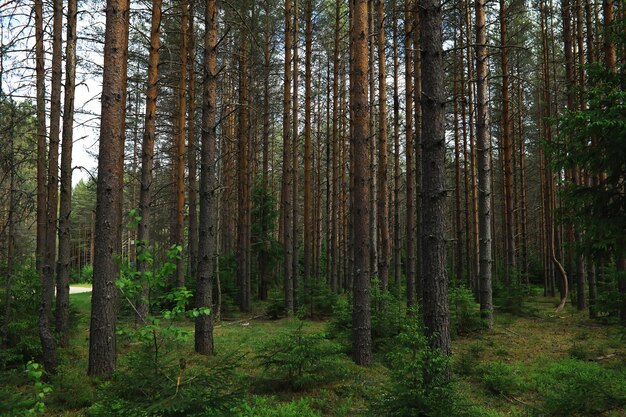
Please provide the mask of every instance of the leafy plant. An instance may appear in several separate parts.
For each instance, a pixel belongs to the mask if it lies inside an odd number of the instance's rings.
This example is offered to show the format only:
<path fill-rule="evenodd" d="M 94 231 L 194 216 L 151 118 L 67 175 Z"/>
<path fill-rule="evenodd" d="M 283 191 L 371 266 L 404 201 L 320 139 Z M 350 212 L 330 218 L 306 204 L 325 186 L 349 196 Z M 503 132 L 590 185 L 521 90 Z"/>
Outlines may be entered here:
<path fill-rule="evenodd" d="M 28 415 L 33 415 L 42 414 L 46 411 L 46 406 L 44 401 L 48 395 L 52 392 L 52 387 L 43 380 L 44 369 L 42 365 L 33 361 L 29 361 L 26 366 L 26 372 L 29 378 L 33 381 L 34 393 L 34 404 L 27 412 Z"/>
<path fill-rule="evenodd" d="M 152 350 L 154 372 L 158 374 L 160 357 L 163 348 L 167 348 L 173 343 L 179 343 L 188 339 L 191 334 L 189 330 L 175 325 L 176 321 L 182 318 L 195 318 L 201 315 L 210 315 L 210 308 L 198 308 L 188 309 L 189 302 L 193 296 L 192 292 L 184 287 L 179 287 L 166 292 L 156 300 L 152 300 L 153 304 L 167 307 L 162 309 L 160 314 L 150 314 L 146 317 L 140 317 L 142 321 L 141 326 L 124 327 L 120 326 L 117 333 L 140 341 L 146 347 Z M 158 286 L 165 289 L 169 278 L 175 270 L 175 259 L 180 256 L 182 249 L 179 245 L 174 245 L 168 252 L 169 261 L 164 263 L 155 273 L 141 273 L 132 266 L 126 266 L 116 284 L 128 304 L 139 317 L 139 314 L 134 300 L 141 296 L 143 289 L 143 280 L 147 278 L 151 287 Z M 144 262 L 151 262 L 151 255 L 145 250 L 141 255 Z"/>

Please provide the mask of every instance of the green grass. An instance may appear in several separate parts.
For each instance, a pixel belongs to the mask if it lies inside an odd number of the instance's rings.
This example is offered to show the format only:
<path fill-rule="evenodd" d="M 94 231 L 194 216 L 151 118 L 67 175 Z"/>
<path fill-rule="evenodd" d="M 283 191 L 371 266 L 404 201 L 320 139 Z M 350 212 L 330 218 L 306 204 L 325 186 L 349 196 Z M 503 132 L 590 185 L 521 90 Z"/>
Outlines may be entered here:
<path fill-rule="evenodd" d="M 571 371 L 573 376 L 583 372 L 591 378 L 608 375 L 612 385 L 626 386 L 626 366 L 623 359 L 626 354 L 626 331 L 614 325 L 604 325 L 589 319 L 586 312 L 580 312 L 570 305 L 557 314 L 554 308 L 558 300 L 536 295 L 526 300 L 525 305 L 533 313 L 520 316 L 496 312 L 494 328 L 456 338 L 453 342 L 453 369 L 460 394 L 479 407 L 485 416 L 505 415 L 520 416 L 545 415 L 551 404 L 559 402 L 541 387 L 565 381 L 574 381 L 560 387 L 555 391 L 576 399 L 576 380 L 558 376 Z M 244 395 L 242 400 L 250 404 L 262 403 L 268 406 L 287 409 L 304 398 L 310 408 L 325 416 L 367 416 L 370 405 L 380 397 L 390 378 L 383 352 L 376 355 L 373 366 L 361 367 L 354 365 L 347 354 L 339 356 L 340 365 L 345 371 L 345 378 L 321 383 L 296 393 L 279 386 L 259 386 L 267 380 L 257 358 L 260 347 L 294 329 L 297 324 L 293 318 L 274 321 L 250 318 L 259 314 L 260 308 L 249 316 L 239 315 L 237 321 L 224 321 L 214 326 L 216 361 L 220 362 L 232 355 L 240 357 L 237 370 Z M 85 416 L 85 409 L 68 409 L 67 404 L 79 405 L 94 400 L 100 391 L 100 383 L 86 376 L 90 314 L 91 293 L 81 293 L 70 296 L 73 326 L 70 348 L 59 349 L 59 363 L 69 377 L 52 382 L 59 392 L 49 398 L 48 415 Z M 175 363 L 185 357 L 189 370 L 206 362 L 193 353 L 193 335 L 185 341 L 177 344 L 165 357 Z M 0 378 L 0 389 L 29 391 L 29 382 L 19 373 L 10 378 Z M 118 337 L 118 364 L 125 367 L 127 354 L 140 346 L 136 340 Z M 326 330 L 327 321 L 305 321 L 304 332 L 321 332 Z M 626 412 L 618 407 L 598 415 L 614 417 L 626 417 Z M 120 324 L 132 328 L 133 318 L 126 312 L 119 316 Z M 175 326 L 193 332 L 193 321 L 176 321 Z M 510 382 L 511 376 L 515 377 L 514 384 L 505 387 L 504 382 Z M 549 374 L 552 364 L 559 364 L 557 368 Z M 67 386 L 77 385 L 74 394 Z M 175 381 L 176 373 L 168 377 Z"/>

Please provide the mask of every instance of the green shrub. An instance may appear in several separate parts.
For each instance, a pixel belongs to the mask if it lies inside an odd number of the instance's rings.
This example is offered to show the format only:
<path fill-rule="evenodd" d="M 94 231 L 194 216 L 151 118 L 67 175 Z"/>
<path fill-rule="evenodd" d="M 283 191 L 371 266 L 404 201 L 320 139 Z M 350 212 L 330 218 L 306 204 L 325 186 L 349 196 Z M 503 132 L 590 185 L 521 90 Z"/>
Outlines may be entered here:
<path fill-rule="evenodd" d="M 568 353 L 571 358 L 581 360 L 587 360 L 591 358 L 591 353 L 588 347 L 583 344 L 575 343 L 568 349 Z"/>
<path fill-rule="evenodd" d="M 527 285 L 513 283 L 506 287 L 498 282 L 494 286 L 494 303 L 499 311 L 512 314 L 518 316 L 532 315 L 535 313 L 527 308 L 524 303 L 526 299 L 531 293 L 531 288 Z"/>
<path fill-rule="evenodd" d="M 613 409 L 619 409 L 626 406 L 626 374 L 622 371 L 614 370 L 593 362 L 586 362 L 573 359 L 566 359 L 557 362 L 548 364 L 538 369 L 535 379 L 538 390 L 543 400 L 543 409 L 547 415 L 569 417 L 599 415 Z"/>
<path fill-rule="evenodd" d="M 31 394 L 7 385 L 0 385 L 0 416 L 17 416 L 26 415 L 30 409 L 32 409 L 34 404 L 34 400 Z"/>
<path fill-rule="evenodd" d="M 7 335 L 6 344 L 0 348 L 0 369 L 22 369 L 30 359 L 41 360 L 41 345 L 38 330 L 38 316 L 40 302 L 41 286 L 39 276 L 35 268 L 31 265 L 25 263 L 17 265 L 12 283 L 11 295 L 12 299 L 11 303 L 10 320 L 7 327 Z"/>
<path fill-rule="evenodd" d="M 404 301 L 396 300 L 390 292 L 382 292 L 379 287 L 377 281 L 373 281 L 371 285 L 371 330 L 373 347 L 375 351 L 388 351 L 393 342 L 393 338 L 399 334 L 402 328 L 406 315 L 406 310 L 404 306 Z M 352 308 L 351 299 L 344 296 L 338 298 L 333 308 L 333 313 L 328 325 L 328 329 L 330 337 L 336 339 L 346 347 L 348 353 L 350 352 L 352 336 Z"/>
<path fill-rule="evenodd" d="M 373 346 L 375 351 L 388 351 L 390 346 L 393 342 L 393 338 L 397 336 L 402 330 L 405 319 L 406 312 L 404 308 L 404 300 L 400 301 L 394 298 L 389 291 L 383 292 L 380 287 L 379 280 L 373 280 L 371 284 L 371 329 Z"/>
<path fill-rule="evenodd" d="M 475 300 L 472 291 L 464 287 L 451 287 L 449 293 L 450 322 L 451 332 L 456 335 L 462 335 L 470 333 L 480 329 L 482 325 L 480 318 L 479 307 Z"/>
<path fill-rule="evenodd" d="M 323 416 L 320 412 L 312 408 L 310 400 L 304 399 L 295 400 L 288 403 L 278 403 L 275 398 L 259 397 L 257 395 L 252 403 L 245 402 L 234 416 L 239 417 L 319 417 Z"/>
<path fill-rule="evenodd" d="M 51 402 L 54 406 L 65 409 L 78 409 L 88 407 L 94 402 L 95 398 L 94 390 L 89 379 L 83 369 L 78 369 L 64 366 L 59 368 L 57 374 L 51 378 L 52 391 L 51 396 Z"/>
<path fill-rule="evenodd" d="M 71 277 L 71 283 L 91 283 L 93 278 L 93 268 L 92 264 L 85 264 L 81 269 L 72 273 Z"/>
<path fill-rule="evenodd" d="M 524 381 L 517 371 L 511 366 L 502 362 L 492 362 L 482 366 L 480 370 L 482 375 L 481 380 L 483 385 L 490 393 L 507 395 L 514 395 L 520 392 L 524 386 Z"/>
<path fill-rule="evenodd" d="M 194 363 L 188 363 L 182 358 L 177 360 L 172 357 L 162 359 L 158 370 L 154 370 L 152 352 L 143 349 L 125 356 L 126 361 L 113 375 L 110 381 L 103 383 L 98 392 L 97 402 L 88 409 L 88 416 L 120 416 L 129 417 L 152 416 L 229 416 L 232 409 L 239 403 L 241 396 L 235 372 L 238 361 L 235 357 L 220 357 L 206 358 L 194 357 Z"/>
<path fill-rule="evenodd" d="M 455 357 L 455 360 L 453 364 L 453 368 L 456 373 L 460 375 L 470 375 L 474 374 L 478 367 L 480 362 L 479 360 L 482 352 L 484 351 L 484 346 L 479 343 L 472 343 L 468 348 L 468 350 Z"/>
<path fill-rule="evenodd" d="M 330 287 L 324 282 L 320 281 L 311 285 L 311 290 L 310 301 L 307 306 L 307 316 L 313 318 L 322 318 L 330 316 L 333 312 L 333 309 L 338 299 L 338 295 L 331 291 Z"/>
<path fill-rule="evenodd" d="M 347 353 L 349 353 L 351 345 L 352 319 L 352 312 L 351 301 L 346 294 L 342 296 L 339 296 L 332 309 L 332 316 L 328 323 L 328 334 L 330 338 L 338 341 L 341 345 L 345 347 Z"/>
<path fill-rule="evenodd" d="M 333 381 L 343 376 L 344 367 L 340 360 L 341 346 L 328 340 L 325 333 L 305 333 L 303 320 L 297 320 L 295 327 L 292 331 L 279 336 L 259 347 L 258 359 L 261 365 L 266 371 L 269 378 L 285 384 L 292 390 L 299 390 L 310 387 L 319 383 Z"/>
<path fill-rule="evenodd" d="M 419 416 L 444 417 L 467 415 L 469 407 L 460 405 L 461 398 L 454 387 L 449 376 L 449 358 L 430 348 L 428 342 L 416 320 L 408 320 L 400 334 L 395 339 L 396 349 L 387 355 L 391 374 L 391 379 L 379 402 L 375 403 L 372 411 L 378 416 L 409 417 Z"/>
<path fill-rule="evenodd" d="M 268 295 L 268 299 L 265 306 L 265 314 L 269 319 L 274 320 L 287 316 L 286 306 L 285 308 L 284 294 L 282 288 L 270 288 Z"/>

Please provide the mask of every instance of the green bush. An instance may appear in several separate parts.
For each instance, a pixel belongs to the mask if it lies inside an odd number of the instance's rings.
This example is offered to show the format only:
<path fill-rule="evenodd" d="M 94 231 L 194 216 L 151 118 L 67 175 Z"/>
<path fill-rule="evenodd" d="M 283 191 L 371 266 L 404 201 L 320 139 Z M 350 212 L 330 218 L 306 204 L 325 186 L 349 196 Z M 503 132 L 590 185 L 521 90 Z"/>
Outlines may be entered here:
<path fill-rule="evenodd" d="M 375 351 L 388 351 L 394 339 L 402 330 L 404 322 L 406 318 L 406 312 L 404 306 L 405 302 L 395 299 L 389 291 L 383 292 L 380 287 L 378 280 L 373 280 L 371 284 L 371 316 L 372 338 L 373 346 Z"/>
<path fill-rule="evenodd" d="M 271 295 L 269 298 L 265 311 L 267 317 L 272 320 L 276 320 L 287 315 L 286 309 L 283 297 Z"/>
<path fill-rule="evenodd" d="M 593 362 L 586 362 L 573 359 L 566 359 L 554 363 L 550 363 L 538 369 L 535 378 L 537 388 L 543 400 L 543 410 L 546 415 L 567 417 L 599 415 L 613 409 L 618 410 L 626 405 L 626 374 L 622 370 L 614 370 Z"/>
<path fill-rule="evenodd" d="M 126 363 L 122 364 L 110 380 L 102 384 L 98 392 L 97 402 L 88 409 L 88 416 L 120 416 L 129 417 L 152 416 L 230 416 L 230 411 L 240 402 L 241 394 L 235 372 L 238 361 L 235 357 L 194 358 L 194 363 L 189 364 L 182 358 L 177 360 L 172 357 L 161 360 L 161 365 L 158 370 L 154 371 L 152 353 L 144 349 L 125 356 Z"/>
<path fill-rule="evenodd" d="M 479 343 L 474 343 L 469 346 L 467 351 L 455 356 L 455 360 L 453 364 L 453 368 L 456 373 L 460 375 L 471 375 L 475 373 L 479 366 L 480 361 L 479 361 L 481 354 L 484 350 L 484 346 Z"/>
<path fill-rule="evenodd" d="M 449 376 L 449 370 L 450 362 L 448 357 L 430 348 L 428 342 L 416 320 L 409 320 L 395 340 L 396 349 L 387 355 L 390 370 L 392 375 L 386 391 L 382 396 L 380 401 L 374 404 L 373 411 L 375 415 L 383 416 L 404 417 L 426 416 L 433 417 L 447 417 L 468 415 L 471 407 L 461 404 L 462 398 L 455 389 Z"/>
<path fill-rule="evenodd" d="M 339 296 L 332 309 L 332 315 L 327 326 L 329 339 L 330 338 L 337 341 L 344 349 L 344 353 L 350 353 L 351 349 L 352 316 L 351 299 L 346 295 Z"/>
<path fill-rule="evenodd" d="M 85 264 L 79 271 L 75 271 L 71 276 L 71 283 L 91 283 L 93 278 L 93 268 L 92 264 Z"/>
<path fill-rule="evenodd" d="M 480 329 L 482 326 L 478 304 L 474 301 L 474 296 L 471 290 L 464 287 L 451 287 L 449 293 L 450 322 L 451 332 L 456 335 L 464 335 Z"/>
<path fill-rule="evenodd" d="M 575 343 L 568 349 L 568 353 L 571 358 L 581 360 L 587 360 L 591 358 L 591 350 L 583 344 Z"/>
<path fill-rule="evenodd" d="M 322 318 L 330 316 L 333 312 L 333 309 L 338 299 L 338 295 L 331 291 L 330 287 L 324 282 L 319 282 L 312 284 L 311 289 L 310 301 L 307 305 L 307 316 L 313 318 Z"/>
<path fill-rule="evenodd" d="M 322 382 L 329 382 L 339 379 L 345 372 L 339 356 L 341 346 L 328 340 L 325 333 L 305 333 L 303 320 L 297 320 L 295 327 L 292 331 L 279 336 L 259 347 L 259 353 L 257 357 L 261 365 L 266 371 L 270 379 L 286 384 L 292 390 L 301 390 L 315 385 Z"/>
<path fill-rule="evenodd" d="M 52 386 L 51 401 L 52 405 L 64 409 L 78 409 L 90 406 L 95 401 L 95 393 L 90 380 L 87 376 L 83 369 L 78 369 L 64 366 L 59 368 L 57 374 L 52 377 L 50 382 Z"/>
<path fill-rule="evenodd" d="M 524 381 L 517 371 L 511 366 L 502 362 L 492 362 L 482 366 L 480 369 L 482 375 L 481 380 L 484 387 L 492 394 L 514 395 L 520 392 L 524 386 Z"/>
<path fill-rule="evenodd" d="M 494 303 L 499 311 L 509 313 L 518 316 L 532 315 L 534 312 L 528 310 L 524 303 L 526 299 L 531 295 L 531 288 L 527 285 L 513 283 L 510 285 L 505 287 L 502 283 L 496 282 L 494 286 Z"/>
<path fill-rule="evenodd" d="M 0 369 L 21 369 L 30 359 L 41 360 L 41 345 L 38 330 L 38 316 L 40 302 L 41 286 L 39 276 L 34 266 L 24 263 L 17 266 L 13 277 L 11 295 L 12 299 L 11 303 L 10 320 L 7 327 L 7 338 L 6 343 L 0 350 Z"/>
<path fill-rule="evenodd" d="M 295 400 L 288 403 L 278 403 L 275 398 L 260 397 L 256 397 L 252 403 L 248 402 L 244 403 L 234 416 L 239 417 L 319 417 L 323 416 L 320 412 L 312 408 L 310 400 L 304 399 Z"/>
<path fill-rule="evenodd" d="M 402 328 L 406 315 L 406 310 L 404 306 L 404 301 L 396 300 L 390 292 L 382 292 L 379 288 L 377 281 L 373 281 L 371 285 L 371 330 L 373 346 L 375 351 L 383 352 L 388 351 L 393 342 L 393 338 L 399 334 Z M 350 298 L 343 296 L 338 298 L 333 308 L 333 313 L 328 325 L 328 329 L 330 337 L 336 339 L 345 346 L 348 353 L 350 352 L 352 336 L 352 306 Z"/>

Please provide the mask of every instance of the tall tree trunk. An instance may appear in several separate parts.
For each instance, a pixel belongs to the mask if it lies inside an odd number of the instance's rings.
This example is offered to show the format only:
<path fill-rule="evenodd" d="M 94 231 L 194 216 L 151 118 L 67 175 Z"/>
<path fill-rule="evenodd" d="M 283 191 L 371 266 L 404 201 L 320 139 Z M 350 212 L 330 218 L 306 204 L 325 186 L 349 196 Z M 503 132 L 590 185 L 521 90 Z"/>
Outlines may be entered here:
<path fill-rule="evenodd" d="M 15 115 L 15 104 L 11 102 L 10 130 L 7 139 L 8 157 L 9 155 L 8 166 L 9 186 L 7 223 L 6 262 L 4 302 L 4 317 L 0 342 L 1 346 L 8 347 L 9 337 L 9 324 L 11 320 L 12 283 L 15 271 L 15 245 L 16 223 L 15 215 L 17 209 L 16 168 L 14 139 Z M 2 64 L 2 57 L 0 57 L 0 92 L 1 94 L 2 73 L 3 69 Z"/>
<path fill-rule="evenodd" d="M 312 152 L 311 145 L 311 88 L 312 54 L 312 0 L 306 0 L 305 7 L 305 20 L 306 22 L 305 33 L 305 128 L 304 137 L 304 194 L 303 217 L 304 265 L 303 286 L 303 290 L 305 297 L 310 297 L 310 286 L 313 245 L 312 238 L 312 201 L 311 156 Z"/>
<path fill-rule="evenodd" d="M 422 193 L 421 185 L 422 181 L 422 106 L 421 102 L 422 92 L 422 79 L 421 50 L 420 23 L 420 15 L 419 11 L 420 5 L 419 0 L 416 0 L 415 5 L 413 29 L 413 80 L 414 140 L 413 144 L 414 150 L 414 158 L 415 164 L 410 167 L 414 170 L 414 196 L 415 200 L 414 204 L 416 216 L 415 217 L 415 239 L 414 258 L 416 259 L 415 270 L 415 289 L 416 297 L 419 301 L 422 297 L 423 283 L 423 276 L 421 256 L 422 246 L 422 209 L 421 205 Z"/>
<path fill-rule="evenodd" d="M 181 13 L 180 52 L 180 69 L 178 91 L 178 103 L 176 124 L 177 128 L 175 169 L 176 187 L 176 214 L 173 244 L 184 247 L 184 220 L 185 198 L 185 183 L 184 179 L 185 171 L 185 150 L 186 128 L 186 89 L 187 85 L 186 81 L 187 69 L 187 43 L 188 39 L 187 35 L 188 23 L 188 4 L 187 0 L 180 0 Z M 184 257 L 182 251 L 176 260 L 176 286 L 182 288 L 185 284 Z"/>
<path fill-rule="evenodd" d="M 377 167 L 378 161 L 376 140 L 369 140 L 370 174 L 370 198 L 369 202 L 370 206 L 370 274 L 373 278 L 378 276 L 378 250 L 377 199 Z M 369 68 L 368 72 L 369 88 L 369 130 L 373 135 L 376 130 L 376 123 L 375 111 L 376 107 L 375 92 L 376 85 L 375 72 L 375 51 L 376 39 L 374 38 L 375 32 L 375 19 L 374 0 L 368 0 L 368 30 L 371 35 L 368 40 L 368 45 L 370 52 L 368 60 Z"/>
<path fill-rule="evenodd" d="M 141 184 L 140 188 L 139 207 L 141 218 L 139 222 L 137 234 L 139 255 L 147 250 L 151 239 L 150 235 L 152 191 L 154 150 L 156 123 L 156 107 L 158 72 L 158 66 L 160 58 L 160 32 L 162 0 L 153 0 L 152 5 L 150 44 L 148 62 L 146 105 L 142 145 Z M 142 289 L 137 301 L 137 321 L 144 321 L 149 311 L 148 299 L 149 293 L 148 281 L 145 274 L 149 266 L 144 256 L 138 256 L 137 267 L 141 281 Z"/>
<path fill-rule="evenodd" d="M 203 92 L 201 162 L 199 228 L 198 257 L 198 270 L 196 300 L 196 307 L 213 309 L 212 290 L 216 269 L 217 223 L 217 216 L 216 168 L 215 161 L 217 136 L 216 138 L 217 72 L 217 49 L 218 11 L 217 0 L 207 0 L 205 7 L 205 26 L 203 72 Z M 215 311 L 211 311 L 211 316 L 203 315 L 197 317 L 195 323 L 195 351 L 204 355 L 210 355 L 214 353 L 213 331 L 213 316 L 217 315 Z"/>
<path fill-rule="evenodd" d="M 241 40 L 239 72 L 239 107 L 238 142 L 238 220 L 237 255 L 238 259 L 237 272 L 239 288 L 239 307 L 244 312 L 248 312 L 250 308 L 250 272 L 248 268 L 249 257 L 248 208 L 249 193 L 248 182 L 249 162 L 248 158 L 249 148 L 248 105 L 247 66 L 247 35 L 243 29 L 240 34 Z"/>
<path fill-rule="evenodd" d="M 459 104 L 458 71 L 464 71 L 462 64 L 463 58 L 459 59 L 459 54 L 455 51 L 453 71 L 453 89 L 454 111 L 453 116 L 454 130 L 454 154 L 455 176 L 455 188 L 454 230 L 455 234 L 454 249 L 454 275 L 457 283 L 463 282 L 463 233 L 461 219 L 461 180 L 460 157 L 460 143 L 459 114 Z M 455 34 L 454 50 L 459 50 Z"/>
<path fill-rule="evenodd" d="M 440 0 L 422 0 L 419 7 L 420 19 L 421 63 L 423 92 L 422 97 L 422 159 L 423 163 L 422 212 L 422 245 L 423 301 L 423 316 L 425 331 L 432 347 L 447 355 L 451 355 L 451 345 L 449 328 L 448 295 L 448 279 L 446 271 L 445 212 L 445 201 L 446 187 L 445 183 L 444 90 L 444 68 L 442 44 L 442 13 Z"/>
<path fill-rule="evenodd" d="M 352 11 L 350 33 L 351 50 L 350 83 L 350 108 L 351 112 L 353 181 L 351 193 L 353 200 L 355 269 L 353 279 L 353 311 L 352 315 L 353 335 L 353 360 L 360 365 L 369 365 L 372 360 L 372 348 L 370 314 L 369 265 L 369 247 L 370 239 L 369 222 L 370 218 L 369 207 L 369 138 L 368 80 L 368 25 L 367 0 L 351 0 Z"/>
<path fill-rule="evenodd" d="M 262 168 L 262 185 L 264 195 L 270 195 L 269 182 L 269 149 L 270 145 L 269 141 L 270 131 L 270 78 L 271 62 L 270 47 L 271 31 L 270 14 L 271 10 L 270 1 L 265 1 L 265 13 L 264 48 L 263 52 L 264 58 L 263 91 L 263 133 Z M 268 294 L 270 283 L 270 276 L 271 272 L 266 254 L 270 244 L 269 225 L 266 220 L 268 219 L 267 204 L 263 204 L 261 218 L 263 218 L 261 235 L 263 240 L 263 250 L 258 260 L 259 276 L 259 299 L 264 301 L 268 299 Z"/>
<path fill-rule="evenodd" d="M 36 66 L 36 96 L 37 142 L 37 204 L 36 217 L 37 228 L 36 251 L 36 267 L 43 280 L 43 265 L 45 256 L 46 203 L 47 198 L 46 177 L 46 115 L 45 92 L 45 61 L 43 31 L 43 0 L 35 0 L 34 4 L 35 22 L 35 44 Z M 50 307 L 52 294 L 47 294 L 46 291 L 42 291 L 42 297 L 50 297 L 48 305 Z"/>
<path fill-rule="evenodd" d="M 502 84 L 502 138 L 504 158 L 504 191 L 505 221 L 506 251 L 506 271 L 505 280 L 507 284 L 512 284 L 515 271 L 516 265 L 515 258 L 514 208 L 513 203 L 513 148 L 511 126 L 509 88 L 508 48 L 507 19 L 507 11 L 506 0 L 500 0 L 500 26 L 501 48 Z"/>
<path fill-rule="evenodd" d="M 119 273 L 119 266 L 115 260 L 121 250 L 122 202 L 124 146 L 129 20 L 129 0 L 107 0 L 106 26 L 104 52 L 104 61 L 108 64 L 104 67 L 102 99 L 97 191 L 95 229 L 96 233 L 91 317 L 89 345 L 89 360 L 88 375 L 109 375 L 116 368 L 116 309 L 117 291 L 115 283 Z"/>
<path fill-rule="evenodd" d="M 198 189 L 197 178 L 197 156 L 196 133 L 196 82 L 195 59 L 196 54 L 194 20 L 195 0 L 189 0 L 188 37 L 188 133 L 187 145 L 188 179 L 188 232 L 189 272 L 192 277 L 196 278 L 198 265 L 198 214 L 197 209 L 198 205 L 197 198 Z"/>
<path fill-rule="evenodd" d="M 387 123 L 387 80 L 385 46 L 384 5 L 384 0 L 377 0 L 378 46 L 379 72 L 378 76 L 379 84 L 379 111 L 378 182 L 378 229 L 380 237 L 380 247 L 378 261 L 378 273 L 383 291 L 387 291 L 388 285 L 389 255 L 389 216 L 387 172 L 388 166 Z"/>
<path fill-rule="evenodd" d="M 292 239 L 292 187 L 293 171 L 291 145 L 291 123 L 290 119 L 291 115 L 291 77 L 292 31 L 291 27 L 292 17 L 292 0 L 285 0 L 285 50 L 284 73 L 283 116 L 283 161 L 281 194 L 282 220 L 283 266 L 284 291 L 285 307 L 289 315 L 294 314 L 294 294 L 292 260 L 292 252 L 293 248 Z"/>
<path fill-rule="evenodd" d="M 293 162 L 292 195 L 293 200 L 292 207 L 292 243 L 293 247 L 292 252 L 292 263 L 293 275 L 294 297 L 297 299 L 300 274 L 299 271 L 299 252 L 298 213 L 299 169 L 298 161 L 299 151 L 299 97 L 299 73 L 298 64 L 299 56 L 298 52 L 299 14 L 299 6 L 298 0 L 294 0 L 293 15 L 293 76 L 292 121 L 293 125 L 292 142 L 292 164 Z"/>
<path fill-rule="evenodd" d="M 399 77 L 398 46 L 398 14 L 396 0 L 393 3 L 393 96 L 394 127 L 394 189 L 393 196 L 394 242 L 393 246 L 394 278 L 394 284 L 399 297 L 401 293 L 401 240 L 400 217 L 400 177 L 401 173 L 400 168 L 400 151 L 399 136 L 400 114 L 399 91 L 398 81 Z"/>
<path fill-rule="evenodd" d="M 50 325 L 50 318 L 52 302 L 54 295 L 54 277 L 51 262 L 55 252 L 50 253 L 50 241 L 56 239 L 55 235 L 50 240 L 50 218 L 48 194 L 51 183 L 45 181 L 50 179 L 49 169 L 46 177 L 45 134 L 46 136 L 45 117 L 45 61 L 43 45 L 43 3 L 35 0 L 37 79 L 38 156 L 38 201 L 37 216 L 38 220 L 37 253 L 38 269 L 41 276 L 42 288 L 42 295 L 39 314 L 39 332 L 43 350 L 44 366 L 47 372 L 54 373 L 57 365 L 55 340 Z M 62 19 L 61 10 L 55 1 L 55 17 Z M 57 122 L 56 135 L 57 155 L 58 153 L 58 119 Z M 61 40 L 59 36 L 53 43 L 59 48 Z M 52 119 L 51 121 L 51 136 L 50 151 L 53 147 L 52 138 Z M 55 83 L 60 83 L 60 70 Z M 57 52 L 57 62 L 60 67 L 60 56 Z M 54 224 L 56 227 L 56 210 L 54 216 Z M 57 174 L 53 172 L 55 180 Z M 59 25 L 58 30 L 62 30 Z"/>
<path fill-rule="evenodd" d="M 469 287 L 474 288 L 476 293 L 479 293 L 477 276 L 479 267 L 479 251 L 478 196 L 475 139 L 475 121 L 474 98 L 475 94 L 474 89 L 474 84 L 471 82 L 467 89 L 467 98 L 469 125 L 469 154 L 466 155 L 467 162 L 465 163 L 466 173 L 470 177 L 465 180 L 470 189 L 466 188 L 466 195 L 467 199 L 466 206 L 467 209 L 466 214 L 467 223 L 466 230 L 467 234 L 466 238 L 467 262 L 467 280 Z M 466 52 L 468 80 L 474 80 L 473 67 L 474 58 L 472 51 L 474 49 L 468 46 L 473 43 L 470 38 L 471 30 L 471 10 L 470 1 L 465 2 L 466 11 L 465 16 L 466 30 L 468 35 Z M 495 220 L 495 215 L 491 217 Z"/>
<path fill-rule="evenodd" d="M 493 325 L 492 278 L 492 241 L 491 218 L 492 214 L 491 197 L 491 147 L 488 135 L 489 128 L 488 97 L 488 60 L 486 34 L 485 0 L 478 0 L 475 7 L 476 21 L 476 41 L 477 125 L 478 175 L 479 201 L 479 269 L 480 307 L 481 317 L 490 329 Z"/>
<path fill-rule="evenodd" d="M 340 270 L 339 262 L 341 258 L 339 245 L 340 223 L 339 217 L 340 209 L 340 185 L 339 160 L 340 147 L 339 128 L 340 121 L 339 116 L 339 68 L 340 64 L 339 59 L 339 47 L 341 2 L 336 2 L 335 17 L 333 59 L 333 67 L 332 106 L 333 110 L 332 127 L 332 189 L 331 232 L 331 269 L 330 284 L 332 293 L 337 293 L 339 289 L 339 284 L 338 277 Z"/>
<path fill-rule="evenodd" d="M 407 304 L 410 308 L 415 306 L 417 302 L 416 277 L 415 241 L 417 236 L 415 225 L 415 175 L 413 119 L 413 53 L 412 36 L 416 36 L 414 32 L 419 28 L 413 28 L 413 17 L 412 15 L 414 3 L 410 0 L 405 0 L 405 101 L 406 121 L 405 132 L 406 174 L 406 264 L 407 294 Z"/>
<path fill-rule="evenodd" d="M 61 159 L 61 185 L 59 223 L 59 246 L 57 280 L 56 309 L 56 329 L 59 334 L 59 342 L 62 347 L 67 347 L 69 343 L 69 282 L 71 253 L 70 248 L 70 224 L 72 181 L 72 156 L 73 134 L 76 57 L 76 40 L 77 6 L 76 0 L 68 0 L 68 11 L 66 55 L 66 74 L 63 119 L 62 152 Z"/>
<path fill-rule="evenodd" d="M 603 0 L 603 15 L 604 19 L 603 23 L 604 27 L 604 59 L 605 67 L 611 71 L 616 73 L 616 46 L 613 39 L 614 27 L 613 29 L 614 21 L 614 9 L 613 0 Z"/>

